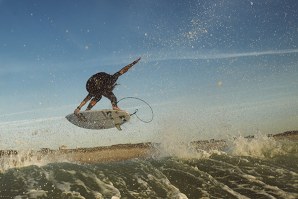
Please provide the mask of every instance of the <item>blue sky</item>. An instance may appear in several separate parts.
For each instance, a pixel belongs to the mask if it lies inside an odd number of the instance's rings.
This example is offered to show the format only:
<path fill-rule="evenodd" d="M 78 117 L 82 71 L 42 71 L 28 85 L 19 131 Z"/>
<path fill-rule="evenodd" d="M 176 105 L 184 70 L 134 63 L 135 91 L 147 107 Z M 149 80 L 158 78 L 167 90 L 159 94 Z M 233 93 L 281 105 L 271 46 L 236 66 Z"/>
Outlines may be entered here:
<path fill-rule="evenodd" d="M 2 147 L 17 147 L 16 140 L 25 145 L 39 147 L 45 146 L 45 138 L 50 148 L 58 145 L 78 146 L 105 145 L 119 143 L 160 140 L 164 135 L 168 135 L 194 139 L 222 138 L 228 135 L 263 133 L 274 133 L 297 129 L 298 109 L 298 45 L 298 2 L 294 0 L 276 1 L 254 1 L 222 0 L 214 1 L 200 0 L 194 1 L 146 0 L 142 1 L 130 0 L 89 0 L 42 1 L 32 0 L 0 0 L 0 138 Z M 92 74 L 102 71 L 113 73 L 140 56 L 142 60 L 133 69 L 119 79 L 120 86 L 115 90 L 118 99 L 128 96 L 140 97 L 153 105 L 155 116 L 154 123 L 144 124 L 134 119 L 126 125 L 122 134 L 113 129 L 97 132 L 77 128 L 65 121 L 64 116 L 72 112 L 86 95 L 85 82 Z M 134 101 L 126 101 L 119 106 L 129 109 L 141 105 Z M 95 108 L 110 108 L 110 103 L 104 98 Z M 146 118 L 150 112 L 144 107 L 140 115 Z"/>

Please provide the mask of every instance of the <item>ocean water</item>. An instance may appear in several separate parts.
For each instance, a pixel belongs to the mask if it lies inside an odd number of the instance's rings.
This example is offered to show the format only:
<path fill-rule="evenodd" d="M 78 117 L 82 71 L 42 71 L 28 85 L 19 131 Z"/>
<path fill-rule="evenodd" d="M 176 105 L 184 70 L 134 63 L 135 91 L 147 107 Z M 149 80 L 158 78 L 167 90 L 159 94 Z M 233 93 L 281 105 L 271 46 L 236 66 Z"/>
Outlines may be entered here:
<path fill-rule="evenodd" d="M 280 198 L 291 199 L 298 198 L 298 142 L 294 139 L 275 139 L 261 136 L 251 139 L 241 137 L 229 141 L 223 140 L 199 141 L 190 143 L 164 144 L 153 144 L 123 145 L 90 150 L 84 149 L 83 158 L 78 156 L 79 151 L 49 152 L 36 153 L 27 151 L 11 152 L 7 154 L 2 153 L 0 161 L 1 165 L 0 180 L 0 198 L 13 198 L 17 199 L 26 198 L 84 198 L 89 199 L 110 198 L 114 199 L 123 198 L 132 199 L 155 198 L 185 199 L 212 198 Z"/>

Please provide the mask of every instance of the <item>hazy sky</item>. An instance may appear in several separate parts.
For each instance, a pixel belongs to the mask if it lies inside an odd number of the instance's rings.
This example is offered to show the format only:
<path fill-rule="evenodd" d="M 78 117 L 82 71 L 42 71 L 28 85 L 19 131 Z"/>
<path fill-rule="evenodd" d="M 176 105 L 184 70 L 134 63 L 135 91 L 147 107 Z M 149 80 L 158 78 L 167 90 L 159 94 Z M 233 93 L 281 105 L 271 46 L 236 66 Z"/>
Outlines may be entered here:
<path fill-rule="evenodd" d="M 144 141 L 158 141 L 164 137 L 173 136 L 180 139 L 189 138 L 195 139 L 222 138 L 228 135 L 263 133 L 275 133 L 298 128 L 298 0 L 260 0 L 214 0 L 179 1 L 173 0 L 88 0 L 41 1 L 37 0 L 0 0 L 0 147 L 17 147 L 21 145 L 37 147 L 56 147 L 63 144 L 70 146 L 85 146 Z M 71 113 L 86 95 L 85 82 L 91 75 L 101 71 L 112 73 L 141 56 L 142 60 L 129 72 L 119 79 L 120 84 L 115 91 L 118 98 L 133 96 L 146 100 L 154 109 L 154 121 L 146 125 L 134 118 L 119 132 L 115 129 L 103 131 L 83 130 L 68 123 L 64 118 L 67 114 Z M 135 106 L 144 105 L 134 100 L 128 100 L 118 104 L 122 108 L 133 111 Z M 110 103 L 104 98 L 94 109 L 111 108 Z M 150 111 L 144 106 L 140 111 L 140 116 L 146 119 L 150 118 Z"/>

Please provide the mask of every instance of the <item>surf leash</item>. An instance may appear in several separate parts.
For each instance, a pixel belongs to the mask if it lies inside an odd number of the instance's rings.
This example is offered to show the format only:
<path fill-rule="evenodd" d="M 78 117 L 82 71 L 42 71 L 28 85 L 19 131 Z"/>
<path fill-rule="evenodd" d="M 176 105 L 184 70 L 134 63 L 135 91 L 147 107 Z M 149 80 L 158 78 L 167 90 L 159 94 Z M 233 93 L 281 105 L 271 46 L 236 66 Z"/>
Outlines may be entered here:
<path fill-rule="evenodd" d="M 153 109 L 150 105 L 149 103 L 144 100 L 137 97 L 125 97 L 123 98 L 119 100 L 118 100 L 117 104 L 118 103 L 123 100 L 129 99 L 133 99 L 138 100 L 144 103 L 150 108 L 151 112 L 151 119 L 146 121 L 146 120 L 141 119 L 137 114 L 137 112 L 140 110 L 136 109 L 131 115 L 130 113 L 130 116 L 134 115 L 141 121 L 145 123 L 149 123 L 153 121 L 154 113 L 153 114 Z"/>

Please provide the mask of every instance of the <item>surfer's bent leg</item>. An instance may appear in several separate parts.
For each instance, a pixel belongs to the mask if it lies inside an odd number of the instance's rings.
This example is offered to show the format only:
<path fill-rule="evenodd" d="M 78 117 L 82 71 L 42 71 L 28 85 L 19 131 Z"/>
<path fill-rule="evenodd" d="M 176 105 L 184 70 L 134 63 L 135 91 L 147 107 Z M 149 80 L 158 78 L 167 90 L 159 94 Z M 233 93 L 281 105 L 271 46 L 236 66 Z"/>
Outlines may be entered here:
<path fill-rule="evenodd" d="M 117 99 L 113 92 L 107 92 L 103 95 L 110 100 L 112 105 L 113 110 L 120 110 L 120 109 L 117 105 Z"/>
<path fill-rule="evenodd" d="M 78 115 L 78 114 L 81 109 L 92 97 L 89 93 L 85 98 L 76 109 L 75 108 L 74 114 Z"/>
<path fill-rule="evenodd" d="M 96 96 L 92 98 L 87 108 L 86 107 L 86 111 L 91 110 L 102 97 L 103 96 Z"/>

